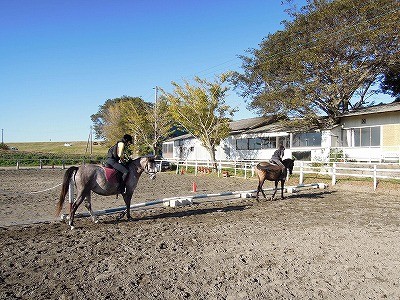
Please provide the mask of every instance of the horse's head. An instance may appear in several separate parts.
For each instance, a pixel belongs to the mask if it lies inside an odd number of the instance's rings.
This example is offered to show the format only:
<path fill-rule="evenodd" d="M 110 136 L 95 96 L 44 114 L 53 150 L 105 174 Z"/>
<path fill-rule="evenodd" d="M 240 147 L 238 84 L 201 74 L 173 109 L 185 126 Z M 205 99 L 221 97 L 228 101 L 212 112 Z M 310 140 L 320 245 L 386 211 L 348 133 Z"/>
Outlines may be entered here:
<path fill-rule="evenodd" d="M 145 156 L 140 159 L 140 163 L 141 167 L 144 171 L 144 172 L 148 174 L 150 178 L 154 180 L 156 177 L 157 169 L 156 165 L 155 158 L 154 156 Z"/>
<path fill-rule="evenodd" d="M 283 160 L 283 163 L 289 172 L 289 173 L 291 176 L 293 171 L 294 165 L 294 159 L 288 159 L 290 158 Z"/>

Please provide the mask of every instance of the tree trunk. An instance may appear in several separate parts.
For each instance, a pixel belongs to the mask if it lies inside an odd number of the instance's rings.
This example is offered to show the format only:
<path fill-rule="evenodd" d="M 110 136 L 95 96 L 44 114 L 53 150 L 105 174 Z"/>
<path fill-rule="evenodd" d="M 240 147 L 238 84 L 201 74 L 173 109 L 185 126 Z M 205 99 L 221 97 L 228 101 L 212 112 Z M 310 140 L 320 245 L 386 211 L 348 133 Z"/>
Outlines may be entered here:
<path fill-rule="evenodd" d="M 218 172 L 218 168 L 217 163 L 215 157 L 215 151 L 216 153 L 215 147 L 211 147 L 209 150 L 210 155 L 211 159 L 211 162 L 213 165 L 215 172 Z"/>

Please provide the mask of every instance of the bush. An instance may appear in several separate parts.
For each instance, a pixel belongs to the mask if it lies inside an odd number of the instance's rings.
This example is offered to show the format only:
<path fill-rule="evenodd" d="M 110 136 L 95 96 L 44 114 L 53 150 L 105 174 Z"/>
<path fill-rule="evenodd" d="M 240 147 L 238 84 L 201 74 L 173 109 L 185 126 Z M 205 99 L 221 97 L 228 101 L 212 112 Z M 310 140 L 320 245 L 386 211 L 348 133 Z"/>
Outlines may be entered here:
<path fill-rule="evenodd" d="M 0 149 L 5 150 L 9 150 L 9 146 L 7 144 L 1 143 L 0 144 Z"/>

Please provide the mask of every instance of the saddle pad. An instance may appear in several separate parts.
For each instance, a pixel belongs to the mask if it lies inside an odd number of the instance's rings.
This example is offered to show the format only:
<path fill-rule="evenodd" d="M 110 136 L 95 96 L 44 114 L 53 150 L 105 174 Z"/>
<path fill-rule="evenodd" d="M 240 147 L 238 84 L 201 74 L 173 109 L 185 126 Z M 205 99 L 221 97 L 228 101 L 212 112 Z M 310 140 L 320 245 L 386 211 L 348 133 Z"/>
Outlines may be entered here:
<path fill-rule="evenodd" d="M 106 180 L 111 183 L 117 183 L 118 181 L 117 175 L 117 171 L 115 169 L 106 167 L 102 167 L 105 173 Z"/>

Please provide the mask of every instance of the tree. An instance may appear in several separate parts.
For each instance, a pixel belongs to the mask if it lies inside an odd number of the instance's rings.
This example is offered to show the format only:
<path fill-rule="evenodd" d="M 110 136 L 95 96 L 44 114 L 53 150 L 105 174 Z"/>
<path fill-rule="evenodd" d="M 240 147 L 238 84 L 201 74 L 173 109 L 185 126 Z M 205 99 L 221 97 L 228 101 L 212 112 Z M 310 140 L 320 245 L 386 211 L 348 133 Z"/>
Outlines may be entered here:
<path fill-rule="evenodd" d="M 146 102 L 138 97 L 123 96 L 122 98 L 109 99 L 101 106 L 99 112 L 91 116 L 97 137 L 101 137 L 105 139 L 106 144 L 110 146 L 122 137 L 126 133 L 131 134 L 134 139 L 134 143 L 131 147 L 137 153 L 141 155 L 151 152 L 155 154 L 159 154 L 161 145 L 164 140 L 169 137 L 173 129 L 173 120 L 167 107 L 166 100 L 162 98 L 158 99 L 156 104 Z"/>
<path fill-rule="evenodd" d="M 132 102 L 126 102 L 122 104 L 126 125 L 129 130 L 134 133 L 135 139 L 143 148 L 147 147 L 155 154 L 159 154 L 161 151 L 161 143 L 172 134 L 173 128 L 173 119 L 169 111 L 167 102 L 165 98 L 161 97 L 153 104 L 144 102 L 140 104 Z"/>
<path fill-rule="evenodd" d="M 250 107 L 266 115 L 285 115 L 299 117 L 316 124 L 320 115 L 326 115 L 331 123 L 335 123 L 341 114 L 350 109 L 368 104 L 368 95 L 378 92 L 373 88 L 390 66 L 399 61 L 399 2 L 395 0 L 368 0 L 364 1 L 344 0 L 309 0 L 307 5 L 300 11 L 291 11 L 292 21 L 284 21 L 285 29 L 269 35 L 261 42 L 259 49 L 249 49 L 250 56 L 241 56 L 244 73 L 235 72 L 231 79 L 235 87 L 241 90 L 242 96 L 251 98 Z"/>
<path fill-rule="evenodd" d="M 115 121 L 120 120 L 115 117 L 116 112 L 111 112 L 114 116 L 109 115 L 110 113 L 110 108 L 121 102 L 140 101 L 144 101 L 140 98 L 136 97 L 132 97 L 124 95 L 124 96 L 117 98 L 111 99 L 107 99 L 104 104 L 99 106 L 99 111 L 95 114 L 91 115 L 91 119 L 93 123 L 93 129 L 95 133 L 95 137 L 98 139 L 104 139 L 106 143 L 113 143 L 115 138 L 113 133 L 108 136 L 107 137 L 105 133 L 109 131 L 103 129 L 113 124 L 118 127 L 121 127 L 119 132 L 123 132 L 127 128 L 122 128 L 120 123 Z M 121 138 L 124 133 L 118 137 Z M 114 110 L 118 108 L 115 107 Z"/>
<path fill-rule="evenodd" d="M 170 111 L 176 122 L 182 126 L 185 131 L 190 133 L 196 138 L 200 140 L 202 144 L 208 151 L 216 169 L 215 155 L 216 147 L 220 144 L 221 140 L 227 137 L 230 132 L 229 124 L 231 118 L 236 110 L 229 107 L 225 102 L 226 93 L 228 89 L 224 84 L 226 81 L 227 77 L 224 73 L 213 82 L 209 82 L 198 77 L 193 78 L 197 85 L 192 85 L 186 81 L 183 86 L 173 82 L 174 89 L 174 93 L 166 93 L 163 89 L 162 91 L 169 103 Z"/>
<path fill-rule="evenodd" d="M 384 79 L 381 83 L 381 88 L 383 92 L 389 94 L 394 97 L 396 97 L 395 101 L 400 101 L 400 62 L 398 62 L 397 65 L 392 65 L 384 75 Z"/>

